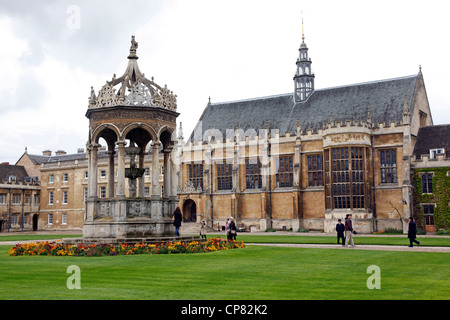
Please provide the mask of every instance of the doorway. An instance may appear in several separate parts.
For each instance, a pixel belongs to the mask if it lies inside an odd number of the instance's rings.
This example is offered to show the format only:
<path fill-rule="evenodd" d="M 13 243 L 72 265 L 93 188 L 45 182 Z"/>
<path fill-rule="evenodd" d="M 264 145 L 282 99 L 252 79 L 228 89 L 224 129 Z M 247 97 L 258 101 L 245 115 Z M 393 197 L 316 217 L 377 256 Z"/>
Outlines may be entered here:
<path fill-rule="evenodd" d="M 38 216 L 39 218 L 38 214 L 34 214 L 32 220 L 32 229 L 33 231 L 37 231 L 38 229 Z"/>
<path fill-rule="evenodd" d="M 191 199 L 189 199 L 185 201 L 183 207 L 183 221 L 186 222 L 197 222 L 197 212 L 196 203 Z"/>
<path fill-rule="evenodd" d="M 425 228 L 426 233 L 435 233 L 436 231 L 434 217 L 434 204 L 426 204 L 428 205 L 423 205 L 424 216 Z"/>

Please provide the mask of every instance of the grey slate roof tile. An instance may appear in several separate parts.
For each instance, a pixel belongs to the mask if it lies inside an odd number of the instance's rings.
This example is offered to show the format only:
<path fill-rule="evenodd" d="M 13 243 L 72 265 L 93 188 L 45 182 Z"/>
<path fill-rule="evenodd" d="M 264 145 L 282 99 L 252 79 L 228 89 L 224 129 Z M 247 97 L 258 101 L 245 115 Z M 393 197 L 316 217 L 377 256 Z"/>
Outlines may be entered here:
<path fill-rule="evenodd" d="M 197 142 L 201 139 L 205 140 L 205 131 L 211 128 L 220 131 L 224 140 L 227 136 L 227 130 L 234 130 L 237 125 L 245 132 L 256 131 L 266 128 L 264 123 L 268 120 L 270 129 L 278 129 L 281 136 L 287 132 L 296 133 L 297 120 L 299 116 L 302 130 L 312 129 L 316 131 L 328 123 L 332 114 L 335 121 L 356 120 L 366 120 L 368 109 L 371 114 L 372 122 L 376 125 L 393 121 L 397 123 L 402 122 L 402 113 L 405 96 L 407 97 L 408 105 L 411 105 L 418 75 L 413 75 L 399 78 L 315 90 L 305 102 L 294 103 L 293 94 L 285 94 L 274 96 L 220 103 L 209 103 L 190 137 L 190 141 Z"/>

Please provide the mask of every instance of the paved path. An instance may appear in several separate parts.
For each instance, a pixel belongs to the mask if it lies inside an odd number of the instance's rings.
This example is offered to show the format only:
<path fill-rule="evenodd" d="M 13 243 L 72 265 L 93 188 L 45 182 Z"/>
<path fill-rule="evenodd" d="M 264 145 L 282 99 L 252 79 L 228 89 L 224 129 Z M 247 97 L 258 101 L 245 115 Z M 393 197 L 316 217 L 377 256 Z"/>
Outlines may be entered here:
<path fill-rule="evenodd" d="M 445 252 L 450 253 L 450 247 L 441 247 L 423 246 L 419 247 L 415 246 L 411 248 L 407 246 L 381 245 L 357 245 L 353 247 L 348 248 L 341 245 L 317 244 L 290 244 L 268 243 L 246 243 L 246 245 L 252 245 L 282 247 L 307 248 L 321 248 L 343 250 L 374 250 L 397 251 L 402 251 L 425 252 Z"/>

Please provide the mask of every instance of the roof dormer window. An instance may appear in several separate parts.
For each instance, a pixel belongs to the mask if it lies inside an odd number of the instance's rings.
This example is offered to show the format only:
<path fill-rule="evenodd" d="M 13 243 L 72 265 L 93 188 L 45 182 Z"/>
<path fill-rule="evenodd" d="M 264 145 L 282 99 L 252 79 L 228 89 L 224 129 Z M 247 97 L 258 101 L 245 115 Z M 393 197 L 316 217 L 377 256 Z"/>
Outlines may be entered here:
<path fill-rule="evenodd" d="M 430 159 L 436 159 L 437 154 L 443 154 L 445 153 L 445 149 L 443 148 L 437 148 L 435 149 L 430 149 Z"/>

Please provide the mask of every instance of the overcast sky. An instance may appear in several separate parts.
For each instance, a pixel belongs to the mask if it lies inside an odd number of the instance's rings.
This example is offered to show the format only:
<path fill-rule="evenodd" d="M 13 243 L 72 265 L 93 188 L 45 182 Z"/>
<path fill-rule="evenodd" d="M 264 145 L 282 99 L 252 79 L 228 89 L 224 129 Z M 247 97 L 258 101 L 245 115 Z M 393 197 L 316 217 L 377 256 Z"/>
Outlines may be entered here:
<path fill-rule="evenodd" d="M 434 124 L 450 123 L 450 97 L 448 76 L 450 72 L 450 42 L 447 37 L 450 26 L 446 1 L 370 1 L 234 0 L 90 0 L 50 1 L 0 0 L 0 162 L 16 163 L 27 147 L 29 153 L 40 154 L 46 149 L 54 151 L 61 149 L 71 153 L 85 147 L 88 134 L 88 121 L 85 116 L 91 85 L 97 91 L 116 73 L 118 77 L 125 71 L 132 35 L 136 36 L 140 68 L 147 78 L 153 76 L 159 85 L 167 85 L 178 97 L 179 122 L 183 122 L 185 140 L 189 136 L 207 104 L 209 95 L 212 102 L 218 102 L 267 96 L 292 92 L 296 61 L 301 40 L 303 11 L 305 34 L 314 73 L 316 89 L 418 74 L 421 64 Z"/>

